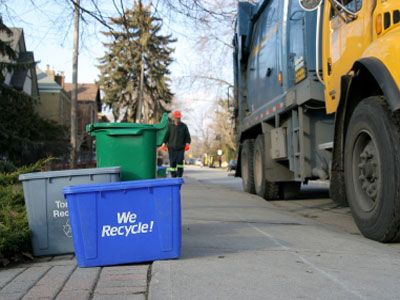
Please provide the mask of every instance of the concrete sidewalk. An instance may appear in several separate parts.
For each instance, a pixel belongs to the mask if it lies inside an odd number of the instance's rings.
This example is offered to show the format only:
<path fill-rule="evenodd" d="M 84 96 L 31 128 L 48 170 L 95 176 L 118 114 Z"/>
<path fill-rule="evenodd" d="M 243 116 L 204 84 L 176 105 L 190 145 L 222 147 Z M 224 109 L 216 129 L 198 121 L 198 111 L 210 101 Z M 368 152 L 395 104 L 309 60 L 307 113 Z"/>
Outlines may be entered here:
<path fill-rule="evenodd" d="M 380 244 L 349 233 L 334 225 L 322 224 L 275 206 L 256 196 L 243 193 L 230 188 L 202 183 L 188 177 L 182 191 L 182 257 L 177 260 L 155 262 L 151 265 L 133 265 L 85 269 L 77 268 L 75 258 L 71 256 L 38 259 L 33 263 L 0 270 L 0 299 L 158 299 L 400 299 L 400 247 Z"/>
<path fill-rule="evenodd" d="M 399 247 L 381 244 L 344 231 L 339 227 L 320 223 L 310 218 L 306 218 L 277 207 L 259 197 L 219 186 L 201 183 L 188 179 L 183 191 L 183 242 L 181 259 L 172 261 L 158 261 L 153 263 L 149 294 L 149 299 L 400 299 L 400 255 Z"/>

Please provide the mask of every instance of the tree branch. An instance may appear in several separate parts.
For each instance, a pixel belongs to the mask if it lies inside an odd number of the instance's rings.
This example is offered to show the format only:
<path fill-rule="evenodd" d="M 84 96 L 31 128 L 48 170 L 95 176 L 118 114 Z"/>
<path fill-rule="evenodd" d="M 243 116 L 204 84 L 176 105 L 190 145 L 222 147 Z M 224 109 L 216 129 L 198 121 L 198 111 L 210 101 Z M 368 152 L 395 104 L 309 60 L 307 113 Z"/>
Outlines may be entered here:
<path fill-rule="evenodd" d="M 233 84 L 223 79 L 210 76 L 200 75 L 196 75 L 192 76 L 183 76 L 177 77 L 181 79 L 189 78 L 196 79 L 200 79 L 204 80 L 217 82 L 221 84 L 226 85 L 230 87 L 233 87 Z"/>
<path fill-rule="evenodd" d="M 87 14 L 89 15 L 96 20 L 101 24 L 110 30 L 114 30 L 113 29 L 107 22 L 104 18 L 102 14 L 97 15 L 94 13 L 83 7 L 81 6 L 83 5 L 78 5 L 78 7 L 82 12 Z M 65 0 L 68 1 L 73 5 L 75 6 L 76 4 L 74 0 Z"/>

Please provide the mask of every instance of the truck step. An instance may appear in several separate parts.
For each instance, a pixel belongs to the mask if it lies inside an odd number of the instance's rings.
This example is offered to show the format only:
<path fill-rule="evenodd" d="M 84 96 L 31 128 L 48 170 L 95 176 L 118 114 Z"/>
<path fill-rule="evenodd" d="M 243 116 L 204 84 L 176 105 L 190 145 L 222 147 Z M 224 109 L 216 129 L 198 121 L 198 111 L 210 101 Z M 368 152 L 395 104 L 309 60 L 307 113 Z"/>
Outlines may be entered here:
<path fill-rule="evenodd" d="M 329 143 L 325 143 L 321 144 L 318 146 L 319 150 L 323 150 L 332 151 L 333 149 L 333 142 L 327 142 Z"/>

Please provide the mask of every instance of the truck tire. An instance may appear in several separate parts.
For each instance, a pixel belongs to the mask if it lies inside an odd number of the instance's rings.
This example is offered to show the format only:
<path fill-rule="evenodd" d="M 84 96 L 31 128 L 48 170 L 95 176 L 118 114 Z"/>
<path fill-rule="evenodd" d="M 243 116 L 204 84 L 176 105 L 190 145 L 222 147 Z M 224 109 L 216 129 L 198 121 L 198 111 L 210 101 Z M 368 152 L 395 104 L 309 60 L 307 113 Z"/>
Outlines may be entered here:
<path fill-rule="evenodd" d="M 339 206 L 344 207 L 348 207 L 349 205 L 346 196 L 345 185 L 344 172 L 336 171 L 332 171 L 331 174 L 330 182 L 329 195 L 332 200 Z"/>
<path fill-rule="evenodd" d="M 254 144 L 254 140 L 252 139 L 247 139 L 249 140 L 245 140 L 242 146 L 241 153 L 241 174 L 242 180 L 243 190 L 248 193 L 255 194 L 254 175 L 254 165 L 253 160 Z"/>
<path fill-rule="evenodd" d="M 265 151 L 264 146 L 263 135 L 259 135 L 255 141 L 254 150 L 254 156 L 253 160 L 254 164 L 254 176 L 255 190 L 256 194 L 262 197 L 267 200 L 274 200 L 278 199 L 279 195 L 279 187 L 277 183 L 268 181 L 266 180 L 265 169 Z"/>
<path fill-rule="evenodd" d="M 360 231 L 365 237 L 382 242 L 400 241 L 400 130 L 399 125 L 400 121 L 399 114 L 390 112 L 383 97 L 376 96 L 367 98 L 360 103 L 355 109 L 348 125 L 344 154 L 345 182 L 346 195 L 355 221 Z"/>

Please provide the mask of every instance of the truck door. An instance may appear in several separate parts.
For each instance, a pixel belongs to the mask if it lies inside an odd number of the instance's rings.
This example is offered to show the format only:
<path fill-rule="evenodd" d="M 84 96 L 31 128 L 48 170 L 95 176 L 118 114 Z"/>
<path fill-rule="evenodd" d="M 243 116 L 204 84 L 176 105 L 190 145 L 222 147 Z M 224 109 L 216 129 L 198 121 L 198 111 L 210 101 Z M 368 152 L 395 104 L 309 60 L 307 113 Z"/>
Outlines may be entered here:
<path fill-rule="evenodd" d="M 343 0 L 342 3 L 350 10 L 354 12 L 358 12 L 358 17 L 352 20 L 348 18 L 344 21 L 345 13 L 333 8 L 329 1 L 325 1 L 324 14 L 323 43 L 323 59 L 324 79 L 326 84 L 325 95 L 327 112 L 332 113 L 336 111 L 340 98 L 340 87 L 341 77 L 350 71 L 354 63 L 362 54 L 371 41 L 372 16 L 373 6 L 375 1 L 355 0 Z"/>
<path fill-rule="evenodd" d="M 260 31 L 261 35 L 259 59 L 258 60 L 258 67 L 259 82 L 258 93 L 256 103 L 257 108 L 258 108 L 272 100 L 282 93 L 282 88 L 281 83 L 277 78 L 282 75 L 282 64 L 280 38 L 282 23 L 282 6 L 284 1 L 277 0 L 273 0 L 269 2 L 261 16 Z"/>

